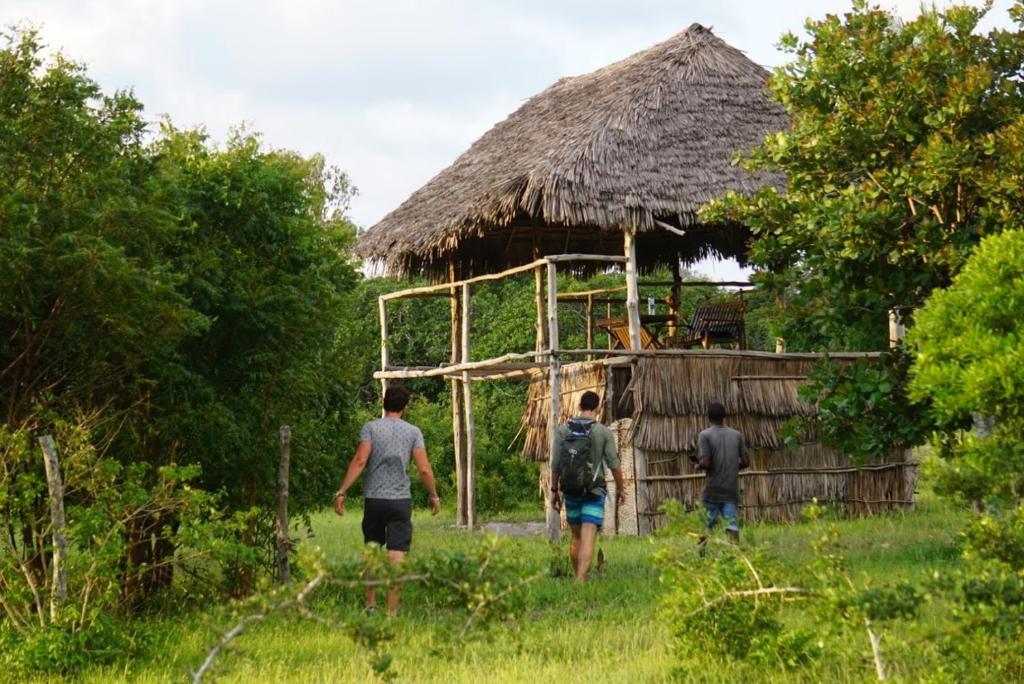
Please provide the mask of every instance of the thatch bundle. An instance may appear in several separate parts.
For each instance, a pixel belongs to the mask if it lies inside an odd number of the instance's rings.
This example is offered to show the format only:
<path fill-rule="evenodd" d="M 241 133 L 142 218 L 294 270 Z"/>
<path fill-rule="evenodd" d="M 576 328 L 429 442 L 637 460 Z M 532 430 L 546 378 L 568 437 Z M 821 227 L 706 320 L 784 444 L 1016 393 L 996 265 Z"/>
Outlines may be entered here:
<path fill-rule="evenodd" d="M 530 383 L 523 420 L 523 424 L 526 434 L 523 453 L 528 460 L 544 462 L 548 460 L 548 426 L 551 407 L 550 402 L 549 377 L 546 371 L 536 371 Z M 560 422 L 564 422 L 578 413 L 579 402 L 584 392 L 591 391 L 597 392 L 604 406 L 607 372 L 607 368 L 599 362 L 579 362 L 562 366 L 559 373 L 560 389 Z"/>
<path fill-rule="evenodd" d="M 699 225 L 696 212 L 704 204 L 731 191 L 747 195 L 769 184 L 782 185 L 781 176 L 749 172 L 732 163 L 734 154 L 757 147 L 766 134 L 786 128 L 786 113 L 766 92 L 767 71 L 696 23 L 679 35 L 593 73 L 561 80 L 534 97 L 476 141 L 471 148 L 367 232 L 355 249 L 361 258 L 381 261 L 391 275 L 423 274 L 440 281 L 447 277 L 450 258 L 455 260 L 462 277 L 498 271 L 533 260 L 535 254 L 585 253 L 622 254 L 622 230 L 639 230 L 638 253 L 642 269 L 674 260 L 677 253 L 690 262 L 712 253 L 743 258 L 748 232 L 741 226 Z M 684 236 L 665 231 L 656 221 L 687 228 Z"/>
<path fill-rule="evenodd" d="M 779 430 L 789 417 L 812 414 L 815 408 L 798 397 L 797 388 L 816 363 L 815 359 L 760 355 L 714 355 L 710 353 L 669 358 L 640 359 L 635 367 L 634 390 L 635 411 L 634 442 L 641 448 L 659 451 L 678 452 L 696 450 L 698 433 L 707 426 L 706 414 L 708 403 L 715 401 L 722 403 L 730 415 L 729 424 L 743 432 L 751 448 L 780 447 Z"/>

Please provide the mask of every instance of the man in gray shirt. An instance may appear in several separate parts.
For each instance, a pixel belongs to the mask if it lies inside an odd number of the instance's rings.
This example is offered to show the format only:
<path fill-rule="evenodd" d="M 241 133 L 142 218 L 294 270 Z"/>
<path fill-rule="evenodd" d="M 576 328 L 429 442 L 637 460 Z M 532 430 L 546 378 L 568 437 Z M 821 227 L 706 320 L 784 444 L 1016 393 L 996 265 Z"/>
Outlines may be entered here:
<path fill-rule="evenodd" d="M 363 424 L 357 449 L 335 498 L 334 509 L 339 516 L 343 515 L 347 491 L 365 469 L 363 533 L 365 542 L 387 547 L 390 563 L 401 563 L 411 547 L 412 533 L 411 513 L 412 505 L 408 467 L 410 459 L 414 461 L 422 482 L 429 493 L 429 500 L 434 516 L 440 511 L 440 500 L 437 494 L 434 476 L 428 458 L 420 429 L 402 419 L 411 394 L 404 387 L 394 385 L 387 388 L 383 401 L 385 417 Z M 390 617 L 396 615 L 399 603 L 398 586 L 388 589 L 387 612 Z M 376 610 L 376 590 L 369 586 L 366 591 L 366 606 L 368 611 Z"/>
<path fill-rule="evenodd" d="M 715 402 L 708 405 L 708 417 L 712 425 L 700 433 L 698 441 L 700 459 L 696 465 L 707 473 L 702 502 L 707 513 L 709 530 L 713 529 L 720 517 L 725 519 L 727 533 L 737 542 L 739 538 L 738 507 L 739 499 L 738 473 L 747 466 L 744 437 L 739 431 L 722 425 L 727 412 L 722 404 Z"/>

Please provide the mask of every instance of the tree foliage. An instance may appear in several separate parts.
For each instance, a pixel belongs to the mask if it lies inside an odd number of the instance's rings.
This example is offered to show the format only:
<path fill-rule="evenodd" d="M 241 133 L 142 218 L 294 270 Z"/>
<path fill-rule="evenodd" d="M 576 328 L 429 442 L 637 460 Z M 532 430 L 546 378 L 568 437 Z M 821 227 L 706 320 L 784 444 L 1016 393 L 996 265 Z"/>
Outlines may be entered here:
<path fill-rule="evenodd" d="M 786 188 L 767 188 L 749 198 L 731 195 L 705 210 L 707 220 L 736 220 L 753 228 L 752 261 L 766 270 L 764 283 L 786 291 L 792 324 L 788 332 L 790 348 L 839 349 L 883 349 L 887 311 L 896 308 L 908 313 L 921 305 L 934 289 L 948 285 L 982 236 L 1020 225 L 1024 201 L 1019 190 L 1024 93 L 1019 76 L 1024 52 L 1024 33 L 997 29 L 985 35 L 975 32 L 985 9 L 957 5 L 941 11 L 927 8 L 909 23 L 858 0 L 847 15 L 806 22 L 807 40 L 787 33 L 780 45 L 794 59 L 773 72 L 771 94 L 789 111 L 790 128 L 771 136 L 744 163 L 751 168 L 782 172 Z M 1017 3 L 1012 14 L 1019 21 L 1023 10 Z"/>

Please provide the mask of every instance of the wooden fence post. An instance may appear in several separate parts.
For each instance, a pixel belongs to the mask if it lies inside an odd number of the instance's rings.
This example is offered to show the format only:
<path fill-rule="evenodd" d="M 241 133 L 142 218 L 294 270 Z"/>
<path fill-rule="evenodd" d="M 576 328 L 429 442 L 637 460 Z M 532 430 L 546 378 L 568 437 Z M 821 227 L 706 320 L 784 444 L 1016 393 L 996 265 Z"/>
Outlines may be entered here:
<path fill-rule="evenodd" d="M 549 360 L 550 410 L 548 421 L 548 445 L 549 449 L 547 466 L 549 473 L 548 483 L 551 483 L 550 474 L 551 463 L 554 453 L 554 444 L 561 413 L 560 400 L 560 384 L 559 379 L 560 363 L 558 354 L 559 336 L 557 310 L 557 272 L 555 263 L 548 263 L 548 270 L 548 341 L 550 352 Z M 548 536 L 551 543 L 557 543 L 560 537 L 561 519 L 560 514 L 551 504 L 551 496 L 549 491 L 544 493 Z"/>
<path fill-rule="evenodd" d="M 386 371 L 390 363 L 389 354 L 389 348 L 386 300 L 382 296 L 378 298 L 378 303 L 380 327 L 380 334 L 381 370 Z M 382 401 L 388 387 L 388 381 L 385 379 L 381 379 L 381 395 Z"/>
<path fill-rule="evenodd" d="M 290 453 L 291 430 L 289 425 L 282 425 L 279 429 L 279 447 L 280 457 L 277 484 L 277 553 L 278 579 L 281 584 L 287 584 L 290 580 L 290 573 L 289 556 L 290 546 L 288 512 Z"/>
<path fill-rule="evenodd" d="M 642 347 L 641 343 L 638 282 L 636 247 L 634 230 L 626 229 L 624 233 L 624 249 L 626 258 L 625 273 L 627 289 L 626 305 L 630 340 L 630 349 L 639 351 Z"/>
<path fill-rule="evenodd" d="M 465 445 L 465 502 L 466 524 L 469 529 L 473 529 L 476 524 L 476 510 L 475 503 L 476 499 L 475 482 L 476 467 L 475 458 L 475 423 L 472 394 L 472 385 L 469 372 L 465 370 L 462 375 L 463 404 L 465 415 L 464 431 Z M 461 338 L 461 354 L 463 362 L 468 362 L 470 358 L 471 343 L 470 336 L 471 292 L 469 283 L 462 285 Z"/>
<path fill-rule="evenodd" d="M 50 602 L 51 621 L 56 621 L 61 607 L 67 596 L 67 582 L 65 565 L 67 554 L 67 545 L 64 531 L 65 523 L 65 515 L 63 497 L 63 488 L 58 458 L 51 435 L 44 435 L 38 440 L 44 454 L 44 462 L 49 494 L 50 513 L 53 532 L 53 557 L 52 561 L 53 583 Z"/>

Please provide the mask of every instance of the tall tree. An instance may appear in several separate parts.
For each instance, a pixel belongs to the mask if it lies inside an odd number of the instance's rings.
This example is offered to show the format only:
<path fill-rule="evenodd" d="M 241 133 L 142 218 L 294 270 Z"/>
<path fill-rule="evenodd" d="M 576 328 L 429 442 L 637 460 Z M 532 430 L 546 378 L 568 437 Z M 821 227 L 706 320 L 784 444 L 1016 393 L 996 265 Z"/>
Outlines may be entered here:
<path fill-rule="evenodd" d="M 764 282 L 787 292 L 790 323 L 786 332 L 792 347 L 884 349 L 887 311 L 896 308 L 910 315 L 934 289 L 948 285 L 982 236 L 1019 224 L 1024 197 L 1020 191 L 1019 124 L 1024 107 L 1024 91 L 1020 77 L 1024 55 L 1024 32 L 995 29 L 984 36 L 976 31 L 986 8 L 959 6 L 941 10 L 924 8 L 919 17 L 909 22 L 857 0 L 849 13 L 806 23 L 807 40 L 787 33 L 780 44 L 794 59 L 773 73 L 771 87 L 774 97 L 786 107 L 790 117 L 789 129 L 771 136 L 744 161 L 751 168 L 781 171 L 787 180 L 785 189 L 768 188 L 749 198 L 731 196 L 712 204 L 704 214 L 709 220 L 736 220 L 753 227 L 752 261 L 767 271 Z M 1010 12 L 1018 24 L 1024 15 L 1020 2 Z"/>

